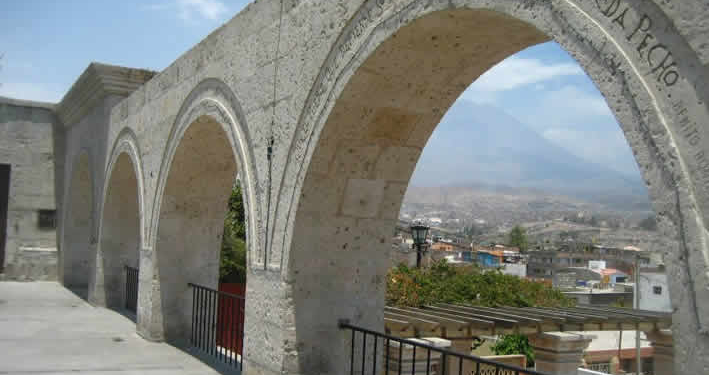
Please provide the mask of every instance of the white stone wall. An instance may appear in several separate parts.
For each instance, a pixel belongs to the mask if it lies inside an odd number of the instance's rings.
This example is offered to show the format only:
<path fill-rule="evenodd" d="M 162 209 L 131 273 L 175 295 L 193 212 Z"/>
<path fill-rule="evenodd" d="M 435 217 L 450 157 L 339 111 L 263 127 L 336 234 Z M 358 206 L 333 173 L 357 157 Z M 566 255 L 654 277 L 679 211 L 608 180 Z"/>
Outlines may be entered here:
<path fill-rule="evenodd" d="M 189 126 L 202 114 L 222 124 L 242 178 L 249 221 L 245 360 L 247 371 L 255 373 L 342 373 L 348 346 L 336 324 L 339 318 L 380 330 L 389 242 L 403 194 L 422 146 L 447 108 L 463 89 L 489 67 L 521 48 L 549 39 L 557 40 L 581 65 L 597 85 L 617 117 L 645 177 L 663 233 L 678 239 L 680 249 L 669 249 L 667 258 L 675 320 L 677 366 L 680 373 L 699 373 L 707 367 L 709 318 L 707 223 L 709 219 L 709 145 L 707 76 L 709 16 L 705 1 L 579 0 L 522 1 L 454 0 L 261 0 L 251 5 L 125 99 L 114 96 L 86 111 L 77 124 L 68 124 L 66 181 L 71 176 L 70 165 L 83 150 L 91 156 L 93 203 L 87 246 L 90 262 L 96 252 L 108 167 L 123 139 L 135 152 L 141 201 L 139 332 L 150 339 L 163 339 L 165 316 L 184 315 L 185 310 L 160 306 L 166 291 L 160 283 L 164 271 L 158 237 L 173 236 L 180 242 L 186 231 L 162 232 L 162 204 L 174 154 Z M 209 146 L 191 150 L 197 159 L 210 153 Z M 266 151 L 273 140 L 273 155 L 269 162 Z M 457 47 L 453 41 L 457 35 L 465 39 Z"/>
<path fill-rule="evenodd" d="M 667 276 L 665 273 L 653 272 L 641 272 L 638 282 L 639 300 L 639 308 L 645 310 L 665 312 L 673 312 L 673 310 L 670 298 L 670 291 Z M 654 292 L 654 287 L 661 287 L 661 294 L 655 294 Z"/>
<path fill-rule="evenodd" d="M 4 272 L 4 278 L 11 280 L 56 280 L 57 274 L 56 229 L 39 229 L 39 210 L 55 210 L 55 163 L 57 155 L 54 149 L 54 137 L 57 130 L 55 117 L 49 104 L 37 103 L 0 98 L 0 164 L 7 164 L 11 165 Z"/>

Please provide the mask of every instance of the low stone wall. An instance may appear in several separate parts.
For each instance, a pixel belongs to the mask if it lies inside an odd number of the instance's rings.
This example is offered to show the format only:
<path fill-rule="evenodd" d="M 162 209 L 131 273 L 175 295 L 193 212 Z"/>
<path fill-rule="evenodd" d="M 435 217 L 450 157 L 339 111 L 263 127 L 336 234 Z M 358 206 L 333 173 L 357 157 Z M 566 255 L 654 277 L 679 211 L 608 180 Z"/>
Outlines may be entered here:
<path fill-rule="evenodd" d="M 57 253 L 56 248 L 42 248 L 20 247 L 14 255 L 13 262 L 6 266 L 2 277 L 3 280 L 26 281 L 57 281 Z"/>

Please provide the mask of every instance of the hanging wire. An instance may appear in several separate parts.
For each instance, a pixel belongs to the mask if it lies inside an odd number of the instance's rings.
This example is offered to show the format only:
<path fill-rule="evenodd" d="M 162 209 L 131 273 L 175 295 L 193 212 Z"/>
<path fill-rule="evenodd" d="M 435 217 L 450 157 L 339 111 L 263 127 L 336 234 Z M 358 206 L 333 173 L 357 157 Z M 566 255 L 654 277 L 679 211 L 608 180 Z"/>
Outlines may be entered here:
<path fill-rule="evenodd" d="M 283 13 L 284 1 L 280 0 L 280 7 L 277 40 L 274 62 L 273 89 L 272 96 L 272 115 L 267 142 L 268 179 L 266 225 L 265 242 L 263 258 L 264 270 L 267 270 L 268 255 L 269 249 L 270 225 L 271 210 L 272 190 L 272 163 L 275 139 L 274 134 L 274 130 L 276 114 L 277 86 L 277 81 L 279 66 L 279 60 Z"/>

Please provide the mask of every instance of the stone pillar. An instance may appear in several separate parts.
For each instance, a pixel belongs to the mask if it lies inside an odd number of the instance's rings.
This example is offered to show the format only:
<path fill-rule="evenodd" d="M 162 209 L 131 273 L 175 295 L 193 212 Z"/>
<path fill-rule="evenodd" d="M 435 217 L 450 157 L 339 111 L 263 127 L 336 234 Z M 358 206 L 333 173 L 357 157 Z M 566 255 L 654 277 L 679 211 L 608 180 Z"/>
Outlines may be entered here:
<path fill-rule="evenodd" d="M 161 308 L 161 298 L 159 286 L 159 276 L 154 259 L 154 253 L 152 248 L 143 248 L 140 252 L 139 268 L 138 293 L 137 314 L 136 318 L 137 324 L 137 332 L 140 336 L 149 341 L 163 341 L 164 337 Z"/>
<path fill-rule="evenodd" d="M 584 351 L 595 336 L 572 332 L 547 332 L 529 336 L 529 341 L 535 352 L 535 356 L 536 370 L 545 373 L 552 375 L 562 375 L 575 374 L 578 368 L 582 367 Z"/>
<path fill-rule="evenodd" d="M 645 332 L 647 339 L 651 342 L 653 349 L 653 361 L 654 373 L 660 375 L 674 375 L 674 353 L 672 332 L 669 330 L 657 330 L 650 332 Z"/>
<path fill-rule="evenodd" d="M 103 257 L 96 243 L 92 242 L 90 246 L 90 254 L 93 254 L 92 263 L 89 267 L 90 271 L 87 294 L 87 301 L 94 306 L 101 307 L 107 307 L 106 301 L 104 279 Z"/>

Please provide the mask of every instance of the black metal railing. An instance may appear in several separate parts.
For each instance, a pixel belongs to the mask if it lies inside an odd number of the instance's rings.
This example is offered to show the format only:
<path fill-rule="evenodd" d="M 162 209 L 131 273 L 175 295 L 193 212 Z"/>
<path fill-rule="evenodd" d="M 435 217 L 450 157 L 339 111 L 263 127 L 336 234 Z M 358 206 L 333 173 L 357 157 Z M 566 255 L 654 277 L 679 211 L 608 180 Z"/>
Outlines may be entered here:
<path fill-rule="evenodd" d="M 539 372 L 445 349 L 426 343 L 422 340 L 406 339 L 355 326 L 346 321 L 340 321 L 339 326 L 342 330 L 351 330 L 350 356 L 349 371 L 350 375 L 383 375 L 464 375 L 546 375 Z"/>
<path fill-rule="evenodd" d="M 244 331 L 243 319 L 245 306 L 243 297 L 206 287 L 190 283 L 188 284 L 192 289 L 192 313 L 190 345 L 201 352 L 234 369 L 243 370 L 243 363 L 242 359 Z"/>
<path fill-rule="evenodd" d="M 137 313 L 138 288 L 139 272 L 138 268 L 134 268 L 126 265 L 125 268 L 126 277 L 125 286 L 125 308 L 133 313 Z"/>

